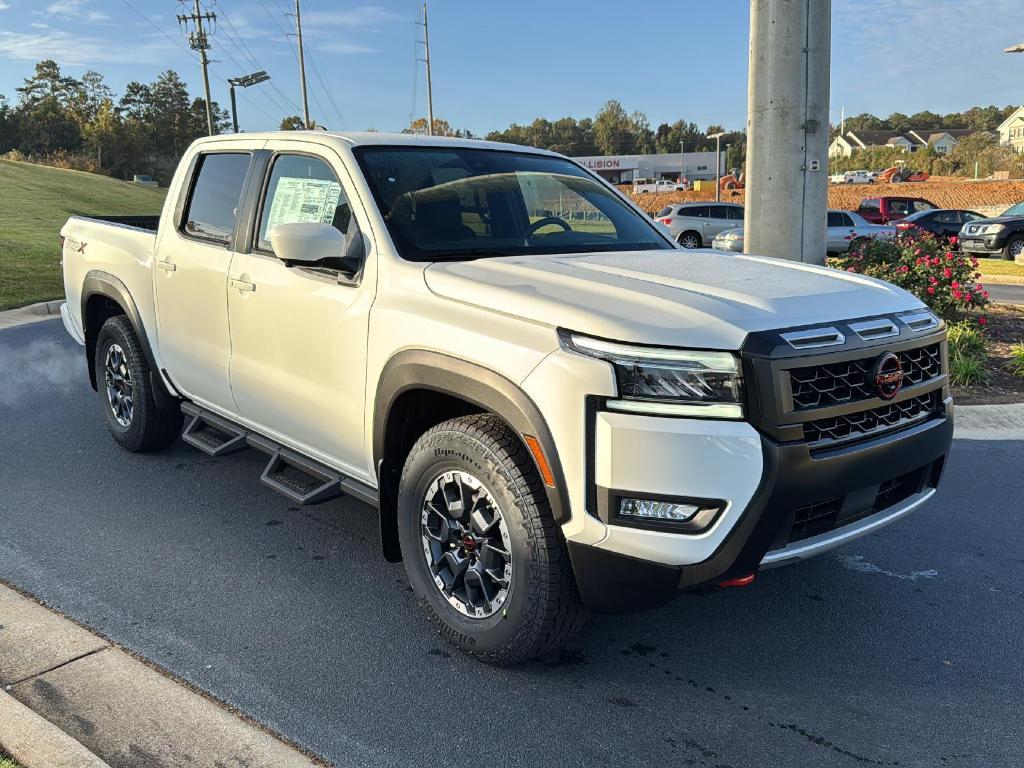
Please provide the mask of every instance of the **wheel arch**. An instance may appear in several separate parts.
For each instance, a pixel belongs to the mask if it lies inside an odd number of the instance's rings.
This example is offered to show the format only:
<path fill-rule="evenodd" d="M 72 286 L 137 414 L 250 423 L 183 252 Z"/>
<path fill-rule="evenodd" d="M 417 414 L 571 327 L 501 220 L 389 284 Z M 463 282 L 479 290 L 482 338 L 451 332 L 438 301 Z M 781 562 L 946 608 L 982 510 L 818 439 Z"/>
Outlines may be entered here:
<path fill-rule="evenodd" d="M 150 369 L 151 382 L 158 405 L 164 406 L 176 402 L 176 398 L 168 389 L 159 373 L 146 330 L 137 306 L 128 289 L 118 277 L 101 270 L 91 270 L 84 278 L 81 299 L 81 314 L 90 382 L 93 389 L 97 390 L 98 386 L 94 363 L 97 339 L 103 323 L 111 317 L 121 314 L 127 316 L 138 339 Z"/>
<path fill-rule="evenodd" d="M 676 238 L 677 243 L 681 244 L 684 237 L 688 235 L 693 235 L 696 239 L 699 247 L 703 246 L 704 239 L 701 233 L 697 230 L 691 228 L 687 229 L 684 229 Z"/>
<path fill-rule="evenodd" d="M 378 382 L 373 411 L 373 459 L 379 483 L 381 538 L 385 557 L 393 562 L 402 559 L 398 539 L 397 498 L 398 484 L 405 458 L 416 439 L 427 429 L 451 418 L 472 413 L 492 413 L 502 419 L 528 447 L 525 436 L 537 439 L 555 485 L 543 484 L 555 522 L 561 524 L 569 518 L 569 504 L 562 469 L 552 436 L 539 409 L 521 388 L 497 372 L 462 359 L 426 350 L 403 350 L 390 359 L 382 371 Z M 530 450 L 534 465 L 543 481 L 544 473 L 535 454 Z"/>

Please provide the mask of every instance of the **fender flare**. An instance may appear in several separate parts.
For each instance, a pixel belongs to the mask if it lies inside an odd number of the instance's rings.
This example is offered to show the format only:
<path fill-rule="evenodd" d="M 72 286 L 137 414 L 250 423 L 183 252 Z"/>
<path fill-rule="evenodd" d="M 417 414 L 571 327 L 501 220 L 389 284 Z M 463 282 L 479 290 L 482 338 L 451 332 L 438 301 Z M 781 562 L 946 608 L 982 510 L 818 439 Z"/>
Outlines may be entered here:
<path fill-rule="evenodd" d="M 98 386 L 93 360 L 95 353 L 94 341 L 100 329 L 94 329 L 94 333 L 90 337 L 87 308 L 90 299 L 98 295 L 103 296 L 115 302 L 123 308 L 137 336 L 150 369 L 150 377 L 157 405 L 163 407 L 175 404 L 178 399 L 169 390 L 160 374 L 149 340 L 148 336 L 136 303 L 125 285 L 118 277 L 102 270 L 91 270 L 84 277 L 81 298 L 81 313 L 83 332 L 85 339 L 90 382 L 95 391 Z"/>
<path fill-rule="evenodd" d="M 419 389 L 431 390 L 464 400 L 503 419 L 521 439 L 527 435 L 537 438 L 554 478 L 554 487 L 543 484 L 555 522 L 561 524 L 569 520 L 570 514 L 568 494 L 560 461 L 552 435 L 538 407 L 518 385 L 493 370 L 458 358 L 427 350 L 409 349 L 395 354 L 384 367 L 378 380 L 373 413 L 373 458 L 379 481 L 383 480 L 382 476 L 389 416 L 393 405 L 404 392 Z M 542 474 L 533 456 L 535 468 Z"/>

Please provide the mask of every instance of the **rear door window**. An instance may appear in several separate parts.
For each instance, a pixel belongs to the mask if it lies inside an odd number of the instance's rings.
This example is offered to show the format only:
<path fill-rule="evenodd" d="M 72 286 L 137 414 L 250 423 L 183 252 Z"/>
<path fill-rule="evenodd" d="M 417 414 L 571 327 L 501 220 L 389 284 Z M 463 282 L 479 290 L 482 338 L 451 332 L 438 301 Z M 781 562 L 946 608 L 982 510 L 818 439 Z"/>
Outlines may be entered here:
<path fill-rule="evenodd" d="M 837 212 L 828 212 L 827 217 L 827 227 L 844 227 L 843 215 Z"/>
<path fill-rule="evenodd" d="M 197 164 L 195 179 L 187 206 L 182 219 L 181 231 L 189 236 L 227 245 L 230 241 L 234 228 L 242 189 L 251 156 L 247 153 L 209 153 L 201 156 Z"/>
<path fill-rule="evenodd" d="M 909 201 L 909 205 L 912 210 L 917 211 L 925 211 L 934 210 L 935 206 L 928 202 L 923 200 L 918 200 L 914 201 Z"/>
<path fill-rule="evenodd" d="M 866 212 L 879 212 L 880 208 L 879 199 L 865 199 L 860 204 L 858 210 Z"/>
<path fill-rule="evenodd" d="M 708 218 L 709 214 L 709 206 L 694 206 L 692 207 L 680 208 L 677 215 L 681 216 L 703 218 Z"/>
<path fill-rule="evenodd" d="M 728 210 L 728 218 L 731 220 L 744 221 L 744 210 L 742 207 L 734 206 L 729 206 L 727 210 Z"/>
<path fill-rule="evenodd" d="M 910 202 L 903 200 L 897 200 L 899 199 L 889 201 L 889 212 L 897 214 L 907 214 L 911 212 Z"/>
<path fill-rule="evenodd" d="M 716 205 L 710 207 L 710 218 L 715 219 L 729 219 L 728 210 L 728 206 Z"/>

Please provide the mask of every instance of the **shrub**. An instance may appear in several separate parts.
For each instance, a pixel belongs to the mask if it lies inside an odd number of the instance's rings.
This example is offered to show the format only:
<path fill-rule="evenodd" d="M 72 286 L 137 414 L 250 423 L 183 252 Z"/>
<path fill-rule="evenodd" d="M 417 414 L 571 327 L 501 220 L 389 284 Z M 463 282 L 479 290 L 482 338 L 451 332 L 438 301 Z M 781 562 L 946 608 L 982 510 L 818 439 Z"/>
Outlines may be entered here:
<path fill-rule="evenodd" d="M 950 321 L 960 319 L 969 311 L 983 310 L 989 303 L 989 295 L 977 281 L 979 277 L 977 258 L 966 256 L 928 233 L 913 233 L 890 240 L 870 239 L 852 244 L 849 252 L 831 262 L 835 267 L 885 280 L 909 291 L 919 298 L 941 317 Z M 978 321 L 984 325 L 984 317 Z"/>
<path fill-rule="evenodd" d="M 947 330 L 950 355 L 959 354 L 974 357 L 983 357 L 985 353 L 985 341 L 982 333 L 977 326 L 968 321 L 960 321 L 949 325 Z"/>
<path fill-rule="evenodd" d="M 1020 377 L 1024 377 L 1024 342 L 1020 342 L 1011 348 L 1009 358 L 1008 368 L 1013 375 Z"/>
<path fill-rule="evenodd" d="M 986 386 L 990 380 L 984 357 L 974 356 L 959 353 L 950 355 L 950 378 L 953 384 L 960 386 Z"/>

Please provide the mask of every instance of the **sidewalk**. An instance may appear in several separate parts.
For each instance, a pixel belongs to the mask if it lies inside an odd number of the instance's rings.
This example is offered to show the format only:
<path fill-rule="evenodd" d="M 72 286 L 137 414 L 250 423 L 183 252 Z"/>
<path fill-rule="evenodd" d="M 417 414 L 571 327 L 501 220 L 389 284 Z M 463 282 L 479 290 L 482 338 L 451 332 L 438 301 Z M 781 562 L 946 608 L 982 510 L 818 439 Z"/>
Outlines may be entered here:
<path fill-rule="evenodd" d="M 248 768 L 312 768 L 321 764 L 204 696 L 175 681 L 98 636 L 4 585 L 0 585 L 0 685 L 6 693 L 0 693 L 0 747 L 27 768 L 155 768 L 244 766 Z"/>

